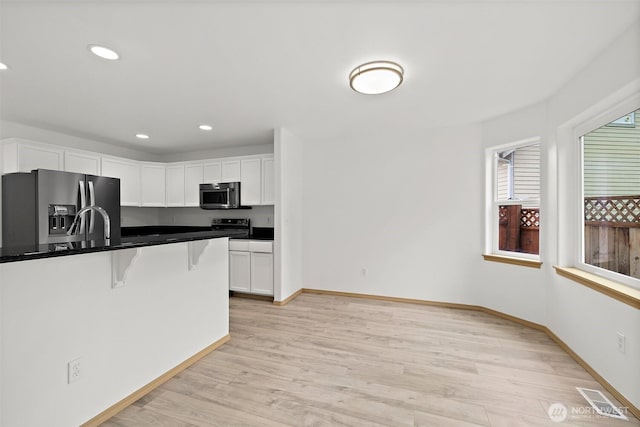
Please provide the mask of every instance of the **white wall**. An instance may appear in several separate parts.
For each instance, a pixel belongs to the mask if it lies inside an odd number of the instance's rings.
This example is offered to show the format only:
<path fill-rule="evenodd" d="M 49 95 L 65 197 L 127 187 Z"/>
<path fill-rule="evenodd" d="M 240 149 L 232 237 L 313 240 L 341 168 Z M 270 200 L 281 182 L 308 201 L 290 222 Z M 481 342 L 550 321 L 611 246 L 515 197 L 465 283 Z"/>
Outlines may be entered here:
<path fill-rule="evenodd" d="M 640 407 L 640 311 L 577 283 L 559 276 L 554 272 L 553 265 L 570 266 L 575 262 L 578 242 L 576 227 L 580 220 L 575 217 L 581 212 L 579 199 L 580 185 L 578 140 L 574 138 L 573 131 L 582 122 L 598 116 L 635 96 L 640 100 L 640 57 L 635 53 L 640 51 L 640 22 L 624 34 L 547 102 L 483 123 L 483 146 L 490 146 L 540 135 L 542 154 L 541 252 L 543 265 L 540 270 L 487 262 L 480 267 L 477 276 L 481 290 L 478 294 L 478 304 L 545 325 L 637 407 Z M 625 355 L 617 351 L 616 331 L 624 333 L 628 339 Z M 610 117 L 602 116 L 603 124 L 615 118 L 615 113 Z M 627 104 L 628 111 L 634 109 Z"/>
<path fill-rule="evenodd" d="M 546 324 L 546 284 L 552 272 L 548 267 L 555 262 L 551 258 L 556 251 L 550 252 L 554 243 L 549 232 L 549 206 L 554 202 L 548 190 L 550 184 L 548 170 L 548 145 L 546 135 L 546 103 L 542 103 L 515 112 L 507 116 L 497 118 L 482 125 L 482 147 L 486 148 L 536 137 L 540 137 L 541 171 L 541 216 L 542 228 L 540 240 L 540 255 L 544 268 L 541 270 L 492 262 L 484 262 L 479 266 L 478 277 L 483 279 L 476 290 L 476 300 L 479 305 L 497 310 L 530 321 L 541 324 Z M 490 218 L 489 212 L 485 212 L 485 227 L 490 227 L 486 220 Z"/>
<path fill-rule="evenodd" d="M 567 176 L 577 177 L 576 159 L 568 159 L 558 139 L 560 125 L 588 110 L 612 93 L 631 85 L 640 75 L 640 23 L 626 32 L 551 99 L 487 122 L 478 127 L 430 130 L 415 129 L 385 130 L 354 130 L 353 135 L 320 138 L 310 134 L 302 134 L 302 220 L 304 227 L 302 242 L 302 287 L 480 305 L 547 326 L 636 406 L 640 406 L 640 311 L 557 275 L 552 266 L 566 260 L 566 240 L 574 238 L 571 229 L 575 219 L 568 214 L 566 199 L 576 191 L 576 183 L 568 184 Z M 541 146 L 541 269 L 482 261 L 486 221 L 484 173 L 484 148 L 525 139 L 540 136 Z M 627 335 L 627 354 L 617 352 L 615 337 L 616 330 Z M 276 155 L 286 168 L 287 160 L 280 152 L 276 135 Z"/>
<path fill-rule="evenodd" d="M 85 254 L 1 264 L 0 321 L 2 332 L 0 387 L 2 393 L 0 425 L 8 427 L 54 426 L 78 426 L 203 349 L 228 334 L 228 239 L 213 239 L 205 250 L 196 269 L 187 270 L 187 242 L 141 248 L 142 253 L 129 271 L 124 287 L 111 289 L 111 255 L 120 251 Z M 67 362 L 81 357 L 82 379 L 67 385 Z"/>
<path fill-rule="evenodd" d="M 305 264 L 303 241 L 308 229 L 303 227 L 303 205 L 304 159 L 303 155 L 305 143 L 296 135 L 289 130 L 280 128 L 276 129 L 274 153 L 275 163 L 275 190 L 276 204 L 275 209 L 274 276 L 275 301 L 283 301 L 303 287 L 303 271 Z"/>
<path fill-rule="evenodd" d="M 481 192 L 482 166 L 479 127 L 467 127 L 433 130 L 410 129 L 366 131 L 357 136 L 329 139 L 305 137 L 302 166 L 304 187 L 303 211 L 304 231 L 303 243 L 304 287 L 349 292 L 473 304 L 473 288 L 477 286 L 476 273 L 481 261 L 482 244 L 481 209 L 483 201 Z"/>
<path fill-rule="evenodd" d="M 619 106 L 630 111 L 640 107 L 640 48 L 640 22 L 628 30 L 549 101 L 548 123 L 550 131 L 549 140 L 558 157 L 557 194 L 559 206 L 557 227 L 559 239 L 557 262 L 567 266 L 576 251 L 575 219 L 571 217 L 571 212 L 582 212 L 577 207 L 580 202 L 575 196 L 580 187 L 578 169 L 580 161 L 576 155 L 577 141 L 570 132 L 581 124 L 607 112 L 616 116 L 615 107 Z M 632 402 L 640 408 L 640 311 L 562 277 L 554 276 L 548 292 L 548 326 L 588 363 Z M 616 335 L 618 331 L 626 335 L 627 346 L 625 355 L 617 350 Z"/>

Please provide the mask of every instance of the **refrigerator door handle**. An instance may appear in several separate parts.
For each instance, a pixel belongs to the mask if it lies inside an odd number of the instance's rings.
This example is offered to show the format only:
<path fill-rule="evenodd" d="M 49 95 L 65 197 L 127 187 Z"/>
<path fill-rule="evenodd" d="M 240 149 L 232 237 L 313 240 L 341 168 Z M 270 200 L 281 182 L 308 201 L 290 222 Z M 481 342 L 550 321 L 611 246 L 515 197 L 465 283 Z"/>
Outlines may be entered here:
<path fill-rule="evenodd" d="M 88 181 L 89 191 L 90 206 L 95 206 L 95 196 L 94 185 L 93 181 Z M 96 212 L 93 210 L 91 210 L 90 215 L 89 230 L 90 235 L 94 232 L 95 216 Z"/>
<path fill-rule="evenodd" d="M 86 207 L 86 200 L 85 183 L 82 179 L 79 182 L 80 206 L 81 204 L 80 209 Z M 80 219 L 80 225 L 79 229 L 83 234 L 85 231 L 85 216 L 83 215 Z M 80 233 L 75 233 L 78 234 Z"/>

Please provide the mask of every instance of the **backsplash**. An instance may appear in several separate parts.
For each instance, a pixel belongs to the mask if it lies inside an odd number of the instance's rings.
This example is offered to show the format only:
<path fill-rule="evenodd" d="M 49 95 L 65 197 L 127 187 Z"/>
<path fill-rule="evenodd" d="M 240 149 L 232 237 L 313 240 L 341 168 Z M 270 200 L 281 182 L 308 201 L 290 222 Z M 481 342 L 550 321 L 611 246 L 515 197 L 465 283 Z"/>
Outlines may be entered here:
<path fill-rule="evenodd" d="M 149 207 L 121 207 L 121 226 L 129 227 L 134 226 L 156 225 L 160 225 L 159 218 L 159 210 L 163 208 Z"/>
<path fill-rule="evenodd" d="M 255 206 L 251 209 L 229 210 L 203 210 L 198 207 L 179 207 L 171 208 L 149 207 L 121 207 L 121 225 L 126 227 L 152 225 L 181 225 L 204 226 L 211 225 L 211 218 L 250 218 L 252 226 L 265 227 L 274 227 L 273 223 L 274 217 L 274 206 Z"/>
<path fill-rule="evenodd" d="M 158 212 L 158 224 L 167 225 L 183 225 L 204 226 L 211 225 L 211 218 L 250 218 L 252 226 L 265 227 L 273 227 L 274 211 L 274 206 L 255 206 L 251 209 L 243 210 L 203 210 L 197 207 L 157 208 Z"/>

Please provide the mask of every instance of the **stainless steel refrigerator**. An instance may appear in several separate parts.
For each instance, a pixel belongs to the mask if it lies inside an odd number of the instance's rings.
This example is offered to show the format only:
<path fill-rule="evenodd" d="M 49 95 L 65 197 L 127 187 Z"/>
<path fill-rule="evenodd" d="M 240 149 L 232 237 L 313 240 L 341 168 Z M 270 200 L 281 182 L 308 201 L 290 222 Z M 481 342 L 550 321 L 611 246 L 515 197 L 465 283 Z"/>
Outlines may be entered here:
<path fill-rule="evenodd" d="M 97 240 L 104 240 L 104 219 L 98 212 L 92 210 L 82 215 L 79 224 L 78 234 L 67 234 L 79 210 L 90 205 L 98 206 L 105 210 L 109 217 L 111 227 L 111 240 L 120 240 L 120 179 L 114 178 L 41 169 L 37 169 L 27 173 L 15 173 L 2 175 L 2 247 L 38 244 L 45 244 Z"/>

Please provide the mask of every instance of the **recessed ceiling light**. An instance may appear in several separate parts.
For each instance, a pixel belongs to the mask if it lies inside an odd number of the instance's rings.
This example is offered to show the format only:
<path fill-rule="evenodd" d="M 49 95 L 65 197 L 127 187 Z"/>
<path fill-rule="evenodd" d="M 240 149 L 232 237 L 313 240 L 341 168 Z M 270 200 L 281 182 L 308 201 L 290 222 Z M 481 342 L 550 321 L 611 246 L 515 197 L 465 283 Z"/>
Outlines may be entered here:
<path fill-rule="evenodd" d="M 136 137 L 140 139 L 145 139 L 145 140 L 150 138 L 149 135 L 138 133 L 140 134 L 136 134 Z"/>
<path fill-rule="evenodd" d="M 0 71 L 7 70 L 8 68 L 9 67 L 5 64 L 0 62 Z"/>
<path fill-rule="evenodd" d="M 351 88 L 359 93 L 368 94 L 380 94 L 391 91 L 397 87 L 403 82 L 404 70 L 399 64 L 389 61 L 373 61 L 361 65 L 357 67 L 350 73 L 349 78 Z"/>
<path fill-rule="evenodd" d="M 91 52 L 96 55 L 104 59 L 111 60 L 115 60 L 119 59 L 119 54 L 111 49 L 103 46 L 95 45 L 89 45 L 88 47 Z"/>
<path fill-rule="evenodd" d="M 200 125 L 199 124 L 199 129 L 206 131 L 210 131 L 214 128 L 212 126 L 204 124 Z"/>

